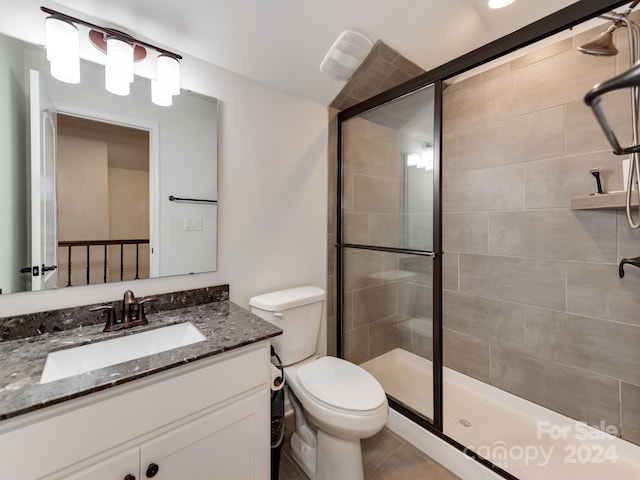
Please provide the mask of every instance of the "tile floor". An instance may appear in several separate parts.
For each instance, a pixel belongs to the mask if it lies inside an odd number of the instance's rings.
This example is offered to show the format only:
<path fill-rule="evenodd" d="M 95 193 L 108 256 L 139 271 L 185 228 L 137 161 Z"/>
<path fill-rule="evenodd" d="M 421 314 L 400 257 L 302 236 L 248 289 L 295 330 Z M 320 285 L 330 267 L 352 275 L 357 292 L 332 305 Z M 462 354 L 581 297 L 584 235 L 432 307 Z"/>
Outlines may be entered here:
<path fill-rule="evenodd" d="M 413 446 L 385 427 L 379 434 L 362 442 L 365 480 L 455 480 L 459 478 Z M 280 465 L 279 480 L 308 480 L 307 476 L 303 473 L 292 458 L 289 451 L 289 438 L 294 428 L 293 415 L 289 415 L 287 419 L 285 440 L 282 448 Z M 350 480 L 348 479 L 335 479 L 339 480 Z"/>

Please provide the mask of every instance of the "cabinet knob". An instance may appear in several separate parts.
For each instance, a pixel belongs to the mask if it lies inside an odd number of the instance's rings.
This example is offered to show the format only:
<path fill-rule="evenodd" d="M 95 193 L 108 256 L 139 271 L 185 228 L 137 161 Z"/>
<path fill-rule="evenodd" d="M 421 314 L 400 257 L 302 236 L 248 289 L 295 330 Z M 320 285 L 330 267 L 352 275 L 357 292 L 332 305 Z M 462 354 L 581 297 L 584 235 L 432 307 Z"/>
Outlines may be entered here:
<path fill-rule="evenodd" d="M 136 480 L 136 477 L 135 476 L 131 474 L 127 474 L 124 478 L 124 480 Z"/>
<path fill-rule="evenodd" d="M 146 472 L 146 476 L 147 478 L 151 478 L 155 476 L 158 472 L 159 471 L 159 467 L 156 463 L 151 463 L 147 468 Z"/>

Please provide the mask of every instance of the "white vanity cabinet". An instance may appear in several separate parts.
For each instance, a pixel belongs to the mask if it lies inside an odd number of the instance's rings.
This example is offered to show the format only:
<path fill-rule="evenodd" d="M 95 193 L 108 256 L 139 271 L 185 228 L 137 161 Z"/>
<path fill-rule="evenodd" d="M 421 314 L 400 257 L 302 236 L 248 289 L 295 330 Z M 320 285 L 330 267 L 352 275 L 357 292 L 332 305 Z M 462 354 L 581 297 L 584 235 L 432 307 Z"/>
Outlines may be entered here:
<path fill-rule="evenodd" d="M 269 343 L 265 341 L 197 361 L 99 392 L 0 422 L 0 479 L 23 480 L 147 480 L 206 480 L 210 479 L 249 480 L 268 479 L 270 475 L 270 438 Z"/>

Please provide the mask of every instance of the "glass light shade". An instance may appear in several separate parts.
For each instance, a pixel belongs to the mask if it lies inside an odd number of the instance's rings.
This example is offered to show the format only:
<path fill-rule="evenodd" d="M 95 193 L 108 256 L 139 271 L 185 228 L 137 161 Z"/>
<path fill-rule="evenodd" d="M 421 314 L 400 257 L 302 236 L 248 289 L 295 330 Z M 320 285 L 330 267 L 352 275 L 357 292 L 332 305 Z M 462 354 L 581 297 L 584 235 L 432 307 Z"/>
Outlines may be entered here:
<path fill-rule="evenodd" d="M 105 86 L 108 91 L 117 95 L 125 96 L 129 94 L 130 88 L 130 84 L 134 78 L 134 47 L 127 42 L 115 37 L 111 37 L 107 39 L 107 63 L 105 69 Z"/>
<path fill-rule="evenodd" d="M 73 24 L 65 20 L 52 16 L 47 18 L 45 22 L 46 38 L 46 48 L 47 58 L 50 63 L 51 75 L 58 80 L 68 83 L 80 83 L 80 67 L 78 30 Z"/>
<path fill-rule="evenodd" d="M 493 9 L 497 9 L 505 7 L 513 3 L 514 3 L 515 0 L 489 0 L 488 2 L 488 6 Z"/>
<path fill-rule="evenodd" d="M 164 85 L 171 95 L 178 95 L 180 92 L 180 65 L 178 59 L 175 58 L 168 55 L 161 54 L 157 60 L 157 80 Z"/>
<path fill-rule="evenodd" d="M 152 102 L 159 106 L 172 106 L 172 95 L 166 85 L 159 81 L 152 78 L 151 83 L 151 88 Z"/>
<path fill-rule="evenodd" d="M 411 167 L 412 166 L 417 166 L 420 159 L 420 155 L 413 153 L 409 154 L 408 153 L 406 159 L 407 165 L 407 166 Z"/>
<path fill-rule="evenodd" d="M 428 146 L 421 151 L 420 160 L 418 166 L 427 170 L 433 170 L 434 166 L 434 151 L 432 146 Z"/>

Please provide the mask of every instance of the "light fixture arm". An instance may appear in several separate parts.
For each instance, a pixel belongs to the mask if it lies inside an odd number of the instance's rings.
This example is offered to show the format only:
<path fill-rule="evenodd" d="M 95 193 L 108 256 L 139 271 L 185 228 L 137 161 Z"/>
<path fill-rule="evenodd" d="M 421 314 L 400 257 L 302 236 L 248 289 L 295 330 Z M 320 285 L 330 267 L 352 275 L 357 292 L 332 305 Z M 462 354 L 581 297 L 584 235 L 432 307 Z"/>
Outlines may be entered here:
<path fill-rule="evenodd" d="M 82 25 L 94 30 L 101 32 L 107 36 L 111 36 L 119 38 L 135 45 L 155 50 L 161 54 L 169 56 L 179 60 L 181 60 L 182 56 L 178 54 L 137 39 L 128 34 L 118 30 L 106 27 L 102 27 L 86 21 L 54 10 L 41 5 L 40 10 L 48 14 L 60 18 L 72 23 Z"/>

